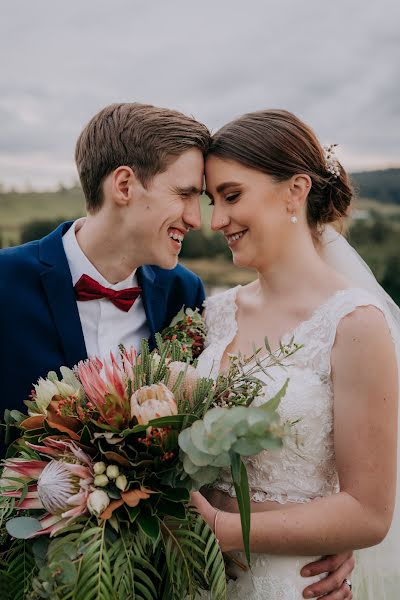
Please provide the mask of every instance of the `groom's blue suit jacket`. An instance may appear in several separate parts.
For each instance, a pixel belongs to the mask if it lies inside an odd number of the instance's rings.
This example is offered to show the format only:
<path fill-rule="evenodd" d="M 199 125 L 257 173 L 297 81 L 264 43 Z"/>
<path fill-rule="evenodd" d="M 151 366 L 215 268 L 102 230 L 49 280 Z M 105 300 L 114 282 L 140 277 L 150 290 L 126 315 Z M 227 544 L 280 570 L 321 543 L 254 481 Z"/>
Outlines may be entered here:
<path fill-rule="evenodd" d="M 46 376 L 49 370 L 57 370 L 63 365 L 71 367 L 81 360 L 87 358 L 87 354 L 70 272 L 61 237 L 72 224 L 64 223 L 44 238 L 17 247 L 0 250 L 0 419 L 6 408 L 24 410 L 23 400 L 27 399 L 34 384 L 40 376 Z M 184 305 L 192 308 L 201 307 L 204 299 L 204 289 L 200 278 L 190 271 L 179 265 L 174 270 L 166 270 L 152 266 L 143 266 L 137 270 L 138 281 L 143 291 L 142 297 L 150 333 L 150 346 L 154 345 L 154 334 L 164 328 Z"/>

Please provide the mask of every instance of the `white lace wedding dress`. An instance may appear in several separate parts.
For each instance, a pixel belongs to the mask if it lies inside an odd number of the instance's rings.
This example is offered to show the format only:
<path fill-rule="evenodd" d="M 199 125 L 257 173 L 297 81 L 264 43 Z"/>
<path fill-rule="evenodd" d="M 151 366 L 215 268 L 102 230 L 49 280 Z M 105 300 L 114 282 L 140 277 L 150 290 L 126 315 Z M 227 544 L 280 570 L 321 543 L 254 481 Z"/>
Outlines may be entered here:
<path fill-rule="evenodd" d="M 358 306 L 371 305 L 382 307 L 371 293 L 360 288 L 350 288 L 337 292 L 315 311 L 309 319 L 300 323 L 293 331 L 285 335 L 281 342 L 286 343 L 294 336 L 294 342 L 305 345 L 292 356 L 286 369 L 276 366 L 270 369 L 273 380 L 261 373 L 257 375 L 265 381 L 265 393 L 267 399 L 280 389 L 286 379 L 290 378 L 287 392 L 280 405 L 279 412 L 282 420 L 299 421 L 281 449 L 277 451 L 264 451 L 257 455 L 245 459 L 247 468 L 252 500 L 258 502 L 269 500 L 284 504 L 288 502 L 304 503 L 316 498 L 339 492 L 338 474 L 336 470 L 333 437 L 333 401 L 330 357 L 339 321 Z M 245 572 L 237 570 L 237 579 L 229 581 L 227 597 L 232 600 L 301 600 L 304 588 L 318 578 L 302 578 L 299 571 L 305 564 L 319 558 L 314 556 L 282 556 L 266 554 L 252 554 L 252 570 Z M 237 333 L 236 310 L 236 298 L 239 286 L 207 299 L 205 305 L 208 331 L 205 350 L 200 357 L 198 367 L 202 376 L 217 376 L 224 351 Z M 225 469 L 213 487 L 235 496 L 229 471 Z M 252 405 L 261 405 L 265 396 L 259 396 Z"/>

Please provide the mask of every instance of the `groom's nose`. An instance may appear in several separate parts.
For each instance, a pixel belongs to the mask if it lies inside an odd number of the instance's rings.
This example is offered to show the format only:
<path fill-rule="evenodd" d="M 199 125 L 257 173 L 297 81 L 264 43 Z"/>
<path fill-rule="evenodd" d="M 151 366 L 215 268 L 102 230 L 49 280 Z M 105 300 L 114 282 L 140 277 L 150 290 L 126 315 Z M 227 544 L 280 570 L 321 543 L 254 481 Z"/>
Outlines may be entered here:
<path fill-rule="evenodd" d="M 186 203 L 185 208 L 183 215 L 183 219 L 185 223 L 189 228 L 194 229 L 199 229 L 201 226 L 201 216 L 199 198 L 194 198 Z"/>

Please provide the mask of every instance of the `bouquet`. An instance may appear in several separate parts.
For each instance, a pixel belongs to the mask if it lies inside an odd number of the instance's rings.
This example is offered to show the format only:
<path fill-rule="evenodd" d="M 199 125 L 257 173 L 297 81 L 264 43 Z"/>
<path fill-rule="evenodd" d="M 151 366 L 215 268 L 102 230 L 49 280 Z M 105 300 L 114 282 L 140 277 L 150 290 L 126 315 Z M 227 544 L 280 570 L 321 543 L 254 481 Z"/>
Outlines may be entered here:
<path fill-rule="evenodd" d="M 28 415 L 15 411 L 7 413 L 6 421 L 20 430 L 20 438 L 9 447 L 0 484 L 0 534 L 7 545 L 0 558 L 0 583 L 3 598 L 94 600 L 138 600 L 195 598 L 200 590 L 209 591 L 212 598 L 225 599 L 226 580 L 223 556 L 212 530 L 190 506 L 190 492 L 217 479 L 220 468 L 230 466 L 239 501 L 245 550 L 249 561 L 250 502 L 246 470 L 241 457 L 280 446 L 289 426 L 281 423 L 276 410 L 287 384 L 268 402 L 257 408 L 251 407 L 251 400 L 259 394 L 263 385 L 256 375 L 297 350 L 296 345 L 282 346 L 277 354 L 269 352 L 261 361 L 257 349 L 251 359 L 240 356 L 232 357 L 228 372 L 217 379 L 200 378 L 196 371 L 196 358 L 204 345 L 205 327 L 199 313 L 189 310 L 181 312 L 162 335 L 157 334 L 157 348 L 151 352 L 146 341 L 142 342 L 140 356 L 132 349 L 120 348 L 120 357 L 103 360 L 92 358 L 78 364 L 73 370 L 61 367 L 61 379 L 53 372 L 39 380 L 27 405 Z"/>

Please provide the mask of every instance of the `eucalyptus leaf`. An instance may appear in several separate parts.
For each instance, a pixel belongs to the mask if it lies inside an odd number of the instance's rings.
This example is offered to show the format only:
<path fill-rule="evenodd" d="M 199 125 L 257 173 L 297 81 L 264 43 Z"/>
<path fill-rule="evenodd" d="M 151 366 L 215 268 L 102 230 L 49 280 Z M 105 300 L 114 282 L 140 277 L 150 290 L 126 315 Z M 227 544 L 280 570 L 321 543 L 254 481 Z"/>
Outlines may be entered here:
<path fill-rule="evenodd" d="M 19 539 L 26 539 L 30 538 L 33 534 L 42 529 L 40 522 L 36 519 L 32 517 L 16 517 L 9 520 L 6 524 L 6 528 L 10 536 Z"/>
<path fill-rule="evenodd" d="M 195 465 L 199 467 L 206 466 L 210 464 L 210 454 L 203 452 L 199 451 L 197 447 L 193 445 L 190 450 L 190 456 L 191 462 Z M 218 454 L 216 458 L 218 458 Z M 219 466 L 221 465 L 216 465 Z"/>
<path fill-rule="evenodd" d="M 214 482 L 217 478 L 219 473 L 219 469 L 220 468 L 216 467 L 209 466 L 201 468 L 192 476 L 194 480 L 198 483 L 202 485 L 210 484 Z"/>
<path fill-rule="evenodd" d="M 222 452 L 222 453 L 215 457 L 210 464 L 210 466 L 219 467 L 221 468 L 230 466 L 230 457 L 228 452 Z"/>
<path fill-rule="evenodd" d="M 240 438 L 232 445 L 232 450 L 240 455 L 245 456 L 251 456 L 259 453 L 263 448 L 261 444 L 259 439 L 255 438 L 251 439 L 247 438 Z"/>
<path fill-rule="evenodd" d="M 268 413 L 274 413 L 278 408 L 281 400 L 285 395 L 288 387 L 289 379 L 286 379 L 285 383 L 275 396 L 268 401 L 263 404 L 260 408 L 264 411 Z"/>

